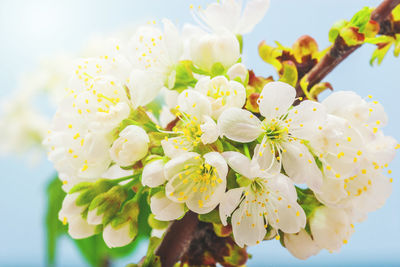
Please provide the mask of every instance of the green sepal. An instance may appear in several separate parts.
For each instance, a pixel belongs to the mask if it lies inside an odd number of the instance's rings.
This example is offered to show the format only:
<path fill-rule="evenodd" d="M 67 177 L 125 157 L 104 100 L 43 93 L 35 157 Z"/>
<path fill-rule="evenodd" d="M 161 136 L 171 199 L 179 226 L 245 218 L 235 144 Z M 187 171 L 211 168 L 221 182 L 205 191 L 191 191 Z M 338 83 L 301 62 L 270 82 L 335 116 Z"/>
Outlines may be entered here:
<path fill-rule="evenodd" d="M 199 220 L 204 222 L 213 223 L 221 224 L 221 222 L 219 214 L 219 210 L 216 208 L 214 209 L 208 213 L 204 214 L 199 214 Z"/>
<path fill-rule="evenodd" d="M 271 65 L 278 71 L 282 68 L 282 64 L 281 63 L 277 58 L 281 56 L 282 56 L 282 50 L 278 48 L 275 48 L 271 46 L 267 45 L 265 41 L 264 41 L 259 44 L 258 49 L 259 54 L 262 59 L 263 60 L 267 63 Z"/>
<path fill-rule="evenodd" d="M 231 235 L 232 233 L 232 226 L 229 224 L 228 224 L 225 226 L 220 223 L 213 223 L 213 229 L 216 235 L 220 237 L 227 237 Z"/>
<path fill-rule="evenodd" d="M 246 248 L 242 248 L 237 245 L 237 244 L 233 242 L 231 243 L 227 243 L 226 245 L 228 249 L 229 252 L 227 256 L 223 256 L 224 263 L 223 266 L 243 266 L 246 262 L 249 257 L 249 253 L 247 255 Z"/>
<path fill-rule="evenodd" d="M 103 218 L 102 223 L 105 225 L 109 223 L 113 217 L 117 214 L 120 209 L 122 204 L 126 199 L 128 195 L 125 188 L 121 187 L 123 186 L 116 185 L 106 192 L 99 195 L 91 202 L 89 207 L 89 211 L 94 210 L 96 207 L 97 209 L 96 215 L 100 215 L 103 214 Z"/>
<path fill-rule="evenodd" d="M 155 215 L 154 214 L 150 214 L 150 216 L 148 218 L 148 222 L 150 226 L 154 229 L 162 230 L 167 228 L 169 224 L 169 222 L 167 221 L 162 221 L 155 219 Z"/>
<path fill-rule="evenodd" d="M 312 190 L 310 189 L 302 189 L 296 186 L 296 189 L 298 198 L 298 202 L 301 206 L 303 209 L 305 213 L 307 218 L 309 218 L 316 208 L 317 208 L 323 205 L 323 204 L 318 201 L 315 196 Z"/>
<path fill-rule="evenodd" d="M 365 35 L 359 32 L 358 28 L 354 27 L 346 27 L 340 30 L 340 35 L 343 39 L 347 46 L 354 46 L 359 45 L 364 43 L 365 39 Z"/>
<path fill-rule="evenodd" d="M 238 183 L 237 184 L 236 175 L 235 171 L 230 168 L 227 175 L 227 190 L 232 189 L 240 187 Z"/>
<path fill-rule="evenodd" d="M 252 180 L 246 177 L 240 175 L 236 175 L 238 176 L 236 180 L 240 187 L 245 187 L 249 186 L 252 182 Z"/>
<path fill-rule="evenodd" d="M 147 109 L 158 119 L 159 119 L 161 110 L 163 105 L 165 104 L 165 102 L 164 98 L 160 95 L 158 95 L 155 99 L 148 104 L 146 105 L 146 109 Z"/>
<path fill-rule="evenodd" d="M 71 194 L 77 192 L 81 192 L 80 194 L 75 201 L 76 205 L 81 206 L 90 204 L 91 201 L 98 195 L 109 190 L 115 183 L 114 181 L 106 179 L 100 179 L 90 185 L 89 187 L 83 186 L 87 188 L 82 190 L 82 188 L 79 184 L 75 186 L 70 190 L 69 194 Z"/>
<path fill-rule="evenodd" d="M 217 62 L 218 63 L 214 63 L 211 68 L 211 77 L 220 76 L 225 74 L 225 69 L 223 65 L 221 63 Z"/>

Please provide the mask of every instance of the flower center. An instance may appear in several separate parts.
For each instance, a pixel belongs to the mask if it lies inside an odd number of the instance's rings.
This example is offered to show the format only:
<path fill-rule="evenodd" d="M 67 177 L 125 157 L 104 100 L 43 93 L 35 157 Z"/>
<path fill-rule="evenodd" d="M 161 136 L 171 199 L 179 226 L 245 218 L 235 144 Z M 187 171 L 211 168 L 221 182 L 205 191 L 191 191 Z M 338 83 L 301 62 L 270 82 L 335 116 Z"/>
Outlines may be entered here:
<path fill-rule="evenodd" d="M 273 119 L 270 121 L 264 120 L 263 123 L 262 128 L 265 132 L 265 137 L 272 143 L 280 143 L 288 140 L 289 136 L 288 129 L 288 127 L 285 127 L 282 122 L 278 120 Z"/>

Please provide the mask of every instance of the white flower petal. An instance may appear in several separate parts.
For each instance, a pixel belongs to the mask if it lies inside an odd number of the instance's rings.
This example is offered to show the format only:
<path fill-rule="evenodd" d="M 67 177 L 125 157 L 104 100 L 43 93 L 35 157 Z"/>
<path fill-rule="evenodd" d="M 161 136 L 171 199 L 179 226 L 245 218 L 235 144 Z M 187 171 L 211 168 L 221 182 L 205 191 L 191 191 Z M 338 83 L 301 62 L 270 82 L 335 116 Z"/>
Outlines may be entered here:
<path fill-rule="evenodd" d="M 311 232 L 315 241 L 319 247 L 324 248 L 328 250 L 334 251 L 339 250 L 343 243 L 349 238 L 353 231 L 351 227 L 351 223 L 348 216 L 346 212 L 341 209 L 336 209 L 323 206 L 316 209 L 314 213 L 309 222 L 310 226 Z"/>
<path fill-rule="evenodd" d="M 89 237 L 95 234 L 95 228 L 96 226 L 88 224 L 88 223 L 80 214 L 76 216 L 75 216 L 68 221 L 68 232 L 71 237 L 75 239 L 81 239 Z"/>
<path fill-rule="evenodd" d="M 155 187 L 156 187 L 164 183 L 166 180 L 164 176 L 164 161 L 160 159 L 161 160 L 155 160 L 145 165 L 143 169 L 142 176 L 142 183 L 144 186 Z"/>
<path fill-rule="evenodd" d="M 98 208 L 96 208 L 88 212 L 87 219 L 88 224 L 94 225 L 98 225 L 101 224 L 103 219 L 104 213 L 97 215 Z"/>
<path fill-rule="evenodd" d="M 140 160 L 147 154 L 148 150 L 149 137 L 144 129 L 138 126 L 134 125 L 128 125 L 125 129 L 121 131 L 117 140 L 115 140 L 110 150 L 110 154 L 112 159 L 120 166 L 129 166 Z"/>
<path fill-rule="evenodd" d="M 242 16 L 239 21 L 239 25 L 238 32 L 240 34 L 245 34 L 251 32 L 256 24 L 257 24 L 261 21 L 269 7 L 270 1 L 268 0 L 249 0 L 243 12 Z"/>
<path fill-rule="evenodd" d="M 300 103 L 300 104 L 289 111 L 287 119 L 291 120 L 290 125 L 290 133 L 295 137 L 308 140 L 312 140 L 318 128 L 324 124 L 326 120 L 326 114 L 325 107 L 319 103 L 313 101 L 307 100 Z"/>
<path fill-rule="evenodd" d="M 285 246 L 293 256 L 302 260 L 305 260 L 311 256 L 316 255 L 321 250 L 311 237 L 306 231 L 302 229 L 299 233 L 293 234 L 285 234 L 284 237 L 284 242 Z"/>
<path fill-rule="evenodd" d="M 241 204 L 239 208 L 233 213 L 232 218 L 232 225 L 234 238 L 237 244 L 241 247 L 245 245 L 251 246 L 257 244 L 262 241 L 266 233 L 266 230 L 264 224 L 264 217 L 259 215 L 257 204 L 252 203 L 253 199 L 251 194 Z M 250 204 L 245 204 L 248 200 Z M 247 217 L 247 213 L 252 215 L 248 216 Z"/>
<path fill-rule="evenodd" d="M 128 86 L 131 97 L 131 101 L 134 107 L 143 106 L 151 102 L 159 93 L 163 87 L 164 83 L 162 75 L 154 72 L 150 72 L 139 69 L 134 69 L 131 73 L 129 80 Z"/>
<path fill-rule="evenodd" d="M 200 156 L 199 154 L 192 152 L 188 152 L 172 159 L 165 164 L 164 169 L 165 178 L 168 180 L 178 173 L 182 170 L 183 170 L 185 165 L 190 164 L 195 164 L 199 165 L 201 161 L 200 159 L 194 159 Z"/>
<path fill-rule="evenodd" d="M 249 111 L 237 108 L 229 108 L 222 113 L 218 120 L 218 125 L 220 129 L 221 134 L 232 140 L 245 143 L 250 142 L 256 139 L 263 131 L 261 128 L 261 121 Z"/>
<path fill-rule="evenodd" d="M 282 163 L 286 173 L 296 183 L 306 183 L 313 191 L 318 192 L 320 191 L 322 184 L 322 174 L 317 165 L 314 158 L 306 146 L 302 144 L 297 141 L 293 141 L 283 145 L 283 148 L 287 151 L 282 153 Z"/>
<path fill-rule="evenodd" d="M 220 135 L 219 129 L 216 123 L 212 118 L 208 116 L 204 116 L 203 119 L 204 123 L 200 125 L 200 128 L 203 133 L 201 136 L 202 143 L 204 144 L 208 144 L 213 143 L 217 140 Z"/>
<path fill-rule="evenodd" d="M 185 90 L 178 96 L 178 100 L 179 110 L 190 115 L 190 116 L 194 116 L 198 119 L 200 119 L 211 114 L 211 105 L 207 98 L 202 94 L 194 90 Z"/>
<path fill-rule="evenodd" d="M 131 228 L 130 230 L 132 222 L 129 219 L 128 221 L 121 225 L 116 229 L 111 226 L 111 224 L 109 224 L 104 228 L 103 233 L 103 237 L 104 241 L 108 247 L 112 248 L 125 246 L 132 242 L 134 238 L 135 237 L 130 234 Z"/>
<path fill-rule="evenodd" d="M 295 99 L 296 95 L 296 91 L 293 87 L 288 84 L 281 82 L 270 82 L 264 86 L 259 98 L 259 106 L 260 112 L 264 117 L 269 119 L 276 118 L 282 115 L 287 113 L 288 110 L 293 103 Z"/>
<path fill-rule="evenodd" d="M 155 216 L 155 219 L 163 221 L 169 221 L 177 219 L 182 216 L 183 216 L 184 212 L 184 204 L 174 202 L 167 198 L 163 192 L 159 192 L 152 196 L 150 202 L 150 207 L 152 212 Z"/>
<path fill-rule="evenodd" d="M 238 188 L 232 189 L 226 192 L 223 197 L 220 203 L 219 208 L 219 212 L 221 221 L 223 225 L 227 225 L 227 218 L 231 216 L 232 212 L 237 208 L 240 202 L 241 198 L 244 188 L 240 187 L 242 188 Z"/>
<path fill-rule="evenodd" d="M 228 69 L 227 74 L 230 80 L 233 80 L 238 79 L 243 83 L 244 83 L 247 77 L 248 73 L 248 71 L 246 67 L 241 63 L 237 63 Z"/>
<path fill-rule="evenodd" d="M 254 178 L 256 173 L 253 169 L 255 166 L 253 165 L 251 160 L 244 155 L 238 152 L 230 151 L 226 151 L 228 152 L 223 152 L 222 155 L 225 159 L 230 167 L 236 172 L 248 178 Z"/>

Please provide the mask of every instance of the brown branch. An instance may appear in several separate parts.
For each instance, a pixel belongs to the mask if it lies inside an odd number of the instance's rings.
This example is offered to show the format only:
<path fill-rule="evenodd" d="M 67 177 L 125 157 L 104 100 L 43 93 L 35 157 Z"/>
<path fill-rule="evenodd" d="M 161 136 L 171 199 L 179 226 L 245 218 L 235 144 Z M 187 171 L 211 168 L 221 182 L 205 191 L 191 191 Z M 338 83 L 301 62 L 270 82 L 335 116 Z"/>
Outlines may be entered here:
<path fill-rule="evenodd" d="M 195 234 L 199 221 L 196 213 L 190 211 L 180 220 L 174 221 L 170 226 L 167 231 L 164 237 L 162 242 L 158 248 L 155 254 L 160 257 L 162 267 L 172 267 L 184 254 L 189 248 L 192 240 Z"/>
<path fill-rule="evenodd" d="M 339 35 L 331 48 L 323 58 L 307 73 L 308 91 L 314 85 L 318 83 L 325 77 L 340 63 L 345 59 L 352 53 L 362 45 L 352 46 L 348 46 Z M 396 6 L 400 4 L 400 0 L 385 0 L 373 11 L 371 15 L 371 19 L 379 23 L 382 30 L 387 28 L 387 19 L 391 12 Z M 299 83 L 296 85 L 297 97 L 304 97 L 304 93 Z M 380 34 L 385 34 L 385 32 L 380 32 Z"/>

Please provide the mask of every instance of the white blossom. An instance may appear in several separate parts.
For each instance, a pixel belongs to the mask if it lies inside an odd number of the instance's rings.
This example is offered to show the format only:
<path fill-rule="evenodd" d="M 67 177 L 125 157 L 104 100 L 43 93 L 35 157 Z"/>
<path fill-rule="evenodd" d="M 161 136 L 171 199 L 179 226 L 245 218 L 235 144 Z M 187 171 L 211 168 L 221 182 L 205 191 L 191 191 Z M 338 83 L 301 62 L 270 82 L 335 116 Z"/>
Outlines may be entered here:
<path fill-rule="evenodd" d="M 165 164 L 165 176 L 168 181 L 165 188 L 167 197 L 171 200 L 178 203 L 185 203 L 189 209 L 197 213 L 202 214 L 207 213 L 214 209 L 219 203 L 226 188 L 226 177 L 228 168 L 224 159 L 218 152 L 210 152 L 202 156 L 197 153 L 192 152 L 188 152 L 172 159 Z"/>
<path fill-rule="evenodd" d="M 91 225 L 83 218 L 81 214 L 87 207 L 86 205 L 80 206 L 76 206 L 76 200 L 80 193 L 75 193 L 73 194 L 69 194 L 65 197 L 60 211 L 58 216 L 60 221 L 64 224 L 68 224 L 68 232 L 71 237 L 75 239 L 79 239 L 86 238 L 95 234 L 95 226 Z"/>
<path fill-rule="evenodd" d="M 240 46 L 236 36 L 228 32 L 221 34 L 212 34 L 204 32 L 194 27 L 187 27 L 183 30 L 186 30 L 187 40 L 187 47 L 189 59 L 199 68 L 206 71 L 211 71 L 213 64 L 220 63 L 225 68 L 227 69 L 236 63 L 240 57 Z"/>
<path fill-rule="evenodd" d="M 230 167 L 243 177 L 251 180 L 249 186 L 232 189 L 227 192 L 221 202 L 219 210 L 222 223 L 227 224 L 226 217 L 232 216 L 231 222 L 236 243 L 240 246 L 257 244 L 263 240 L 266 233 L 266 228 L 269 224 L 275 229 L 279 229 L 286 233 L 296 233 L 306 226 L 306 217 L 303 210 L 297 202 L 297 195 L 293 183 L 289 178 L 282 174 L 271 175 L 261 170 L 256 161 L 248 159 L 247 157 L 237 152 L 224 152 L 223 154 Z"/>
<path fill-rule="evenodd" d="M 172 157 L 192 150 L 200 144 L 207 144 L 215 142 L 219 136 L 219 130 L 215 121 L 211 118 L 212 110 L 211 104 L 207 97 L 200 93 L 194 90 L 185 90 L 178 96 L 178 105 L 176 108 L 179 110 L 177 114 L 180 120 L 171 133 L 174 137 L 167 138 L 161 142 L 165 155 Z"/>
<path fill-rule="evenodd" d="M 168 20 L 163 20 L 164 32 L 157 27 L 150 25 L 143 26 L 139 28 L 131 39 L 129 45 L 130 49 L 128 54 L 129 58 L 133 65 L 133 69 L 130 75 L 128 86 L 130 91 L 132 101 L 134 106 L 145 105 L 154 99 L 163 87 L 172 88 L 175 82 L 175 74 L 176 76 L 175 66 L 181 58 L 183 53 L 183 44 L 179 32 L 173 24 Z"/>
<path fill-rule="evenodd" d="M 305 141 L 311 140 L 315 134 L 316 125 L 320 125 L 324 122 L 326 115 L 323 106 L 318 103 L 311 101 L 305 101 L 297 106 L 290 108 L 295 99 L 296 92 L 294 88 L 287 84 L 280 82 L 271 82 L 265 86 L 259 98 L 259 106 L 260 112 L 264 119 L 262 121 L 249 111 L 236 108 L 229 108 L 222 113 L 218 120 L 218 125 L 221 131 L 221 134 L 232 140 L 245 143 L 253 141 L 257 139 L 260 140 L 254 151 L 254 156 L 261 168 L 268 170 L 272 173 L 276 173 L 280 172 L 282 164 L 289 177 L 293 179 L 296 183 L 302 183 L 306 182 L 309 187 L 317 192 L 320 188 L 322 183 L 322 175 L 316 164 L 313 156 L 305 144 Z"/>
<path fill-rule="evenodd" d="M 212 112 L 212 118 L 217 119 L 223 111 L 230 107 L 235 107 L 239 108 L 243 107 L 246 101 L 246 91 L 244 87 L 241 83 L 234 81 L 229 81 L 223 76 L 218 76 L 211 79 L 208 77 L 201 78 L 197 83 L 194 90 L 198 91 L 207 96 L 211 104 Z"/>

